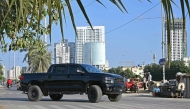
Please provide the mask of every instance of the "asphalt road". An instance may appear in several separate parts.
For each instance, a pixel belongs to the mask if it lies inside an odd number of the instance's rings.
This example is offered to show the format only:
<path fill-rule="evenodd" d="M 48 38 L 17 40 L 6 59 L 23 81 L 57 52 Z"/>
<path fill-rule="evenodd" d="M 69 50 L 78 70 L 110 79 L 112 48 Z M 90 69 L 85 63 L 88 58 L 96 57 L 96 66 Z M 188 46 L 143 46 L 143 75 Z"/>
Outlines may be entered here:
<path fill-rule="evenodd" d="M 0 85 L 0 109 L 190 109 L 190 99 L 183 98 L 167 98 L 153 97 L 148 93 L 142 93 L 138 94 L 132 93 L 127 93 L 123 94 L 121 100 L 118 102 L 110 102 L 107 96 L 103 96 L 101 102 L 97 103 L 89 103 L 87 95 L 64 95 L 62 99 L 59 101 L 53 101 L 48 97 L 42 97 L 42 100 L 37 102 L 33 102 L 29 101 L 26 94 L 22 94 L 22 92 L 21 91 L 17 91 L 15 86 L 14 88 L 14 86 L 10 89 Z"/>

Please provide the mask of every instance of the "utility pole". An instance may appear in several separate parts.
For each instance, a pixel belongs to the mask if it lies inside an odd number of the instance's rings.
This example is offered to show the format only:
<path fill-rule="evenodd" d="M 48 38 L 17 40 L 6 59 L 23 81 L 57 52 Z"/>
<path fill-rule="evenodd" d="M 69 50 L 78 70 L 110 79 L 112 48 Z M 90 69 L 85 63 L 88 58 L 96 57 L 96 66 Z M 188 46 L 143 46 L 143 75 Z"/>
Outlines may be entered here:
<path fill-rule="evenodd" d="M 161 9 L 162 23 L 162 59 L 166 58 L 165 57 L 164 52 L 165 41 L 164 43 L 164 26 L 165 20 L 163 12 L 163 7 L 161 3 Z M 165 61 L 163 65 L 162 64 L 163 68 L 163 83 L 165 83 Z"/>
<path fill-rule="evenodd" d="M 45 44 L 47 44 L 47 40 L 46 31 L 44 34 L 44 40 Z M 46 28 L 46 16 L 44 16 L 44 28 Z M 46 9 L 44 4 L 44 6 L 44 12 Z"/>
<path fill-rule="evenodd" d="M 14 78 L 16 82 L 16 75 L 15 62 L 15 50 L 14 53 L 14 68 L 13 66 Z"/>

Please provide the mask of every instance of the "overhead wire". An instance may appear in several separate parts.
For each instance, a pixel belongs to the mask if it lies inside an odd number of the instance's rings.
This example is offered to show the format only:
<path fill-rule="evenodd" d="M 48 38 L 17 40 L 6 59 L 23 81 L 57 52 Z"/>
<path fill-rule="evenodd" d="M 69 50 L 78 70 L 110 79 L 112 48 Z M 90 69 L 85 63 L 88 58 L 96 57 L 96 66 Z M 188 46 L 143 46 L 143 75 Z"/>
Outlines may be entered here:
<path fill-rule="evenodd" d="M 125 23 L 122 25 L 113 29 L 109 31 L 104 33 L 105 34 L 112 32 L 130 23 L 136 20 L 140 17 L 142 16 L 157 6 L 162 2 L 160 2 L 158 3 L 143 13 L 133 19 L 126 23 Z"/>
<path fill-rule="evenodd" d="M 141 20 L 141 19 L 137 19 L 142 16 L 153 9 L 161 3 L 160 1 L 159 3 L 158 3 L 149 9 L 138 16 L 128 22 L 125 23 L 120 26 L 117 27 L 111 30 L 101 34 L 106 34 L 114 31 L 125 26 L 126 25 L 136 20 Z M 83 8 L 85 8 L 91 5 L 97 1 L 95 0 L 94 1 L 90 3 Z M 143 18 L 145 19 L 142 18 L 142 20 L 147 19 L 153 19 L 162 18 L 160 17 L 155 17 L 153 18 Z M 75 14 L 81 11 L 82 10 L 79 10 L 73 13 L 74 14 Z M 67 16 L 66 18 L 70 17 L 71 16 Z M 53 28 L 54 28 L 54 27 L 53 26 Z M 52 30 L 53 30 L 53 29 L 52 28 Z"/>

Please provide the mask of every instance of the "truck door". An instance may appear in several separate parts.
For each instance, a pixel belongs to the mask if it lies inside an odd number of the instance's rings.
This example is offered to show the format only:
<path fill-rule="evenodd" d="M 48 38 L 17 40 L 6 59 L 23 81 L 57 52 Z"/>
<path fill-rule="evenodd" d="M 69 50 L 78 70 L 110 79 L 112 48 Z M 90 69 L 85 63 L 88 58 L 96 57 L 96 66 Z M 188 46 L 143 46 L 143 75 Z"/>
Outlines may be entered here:
<path fill-rule="evenodd" d="M 51 91 L 64 91 L 64 90 L 66 86 L 66 84 L 64 84 L 66 80 L 68 74 L 66 70 L 67 70 L 66 67 L 66 65 L 56 65 L 52 66 L 52 67 L 51 71 L 48 71 L 46 78 L 46 85 L 48 90 Z"/>
<path fill-rule="evenodd" d="M 68 90 L 71 91 L 78 91 L 76 92 L 80 91 L 84 91 L 85 82 L 86 78 L 85 80 L 86 75 L 84 71 L 81 66 L 77 65 L 68 65 L 68 71 L 69 73 L 67 77 L 68 86 Z"/>

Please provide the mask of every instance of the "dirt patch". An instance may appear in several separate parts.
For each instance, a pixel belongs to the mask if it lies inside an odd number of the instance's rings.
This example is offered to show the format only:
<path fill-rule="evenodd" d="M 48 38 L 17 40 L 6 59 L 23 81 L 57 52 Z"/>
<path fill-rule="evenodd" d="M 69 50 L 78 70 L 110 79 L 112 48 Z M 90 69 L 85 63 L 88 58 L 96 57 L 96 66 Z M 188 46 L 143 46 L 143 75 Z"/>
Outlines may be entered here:
<path fill-rule="evenodd" d="M 6 109 L 2 106 L 0 106 L 0 109 Z"/>

